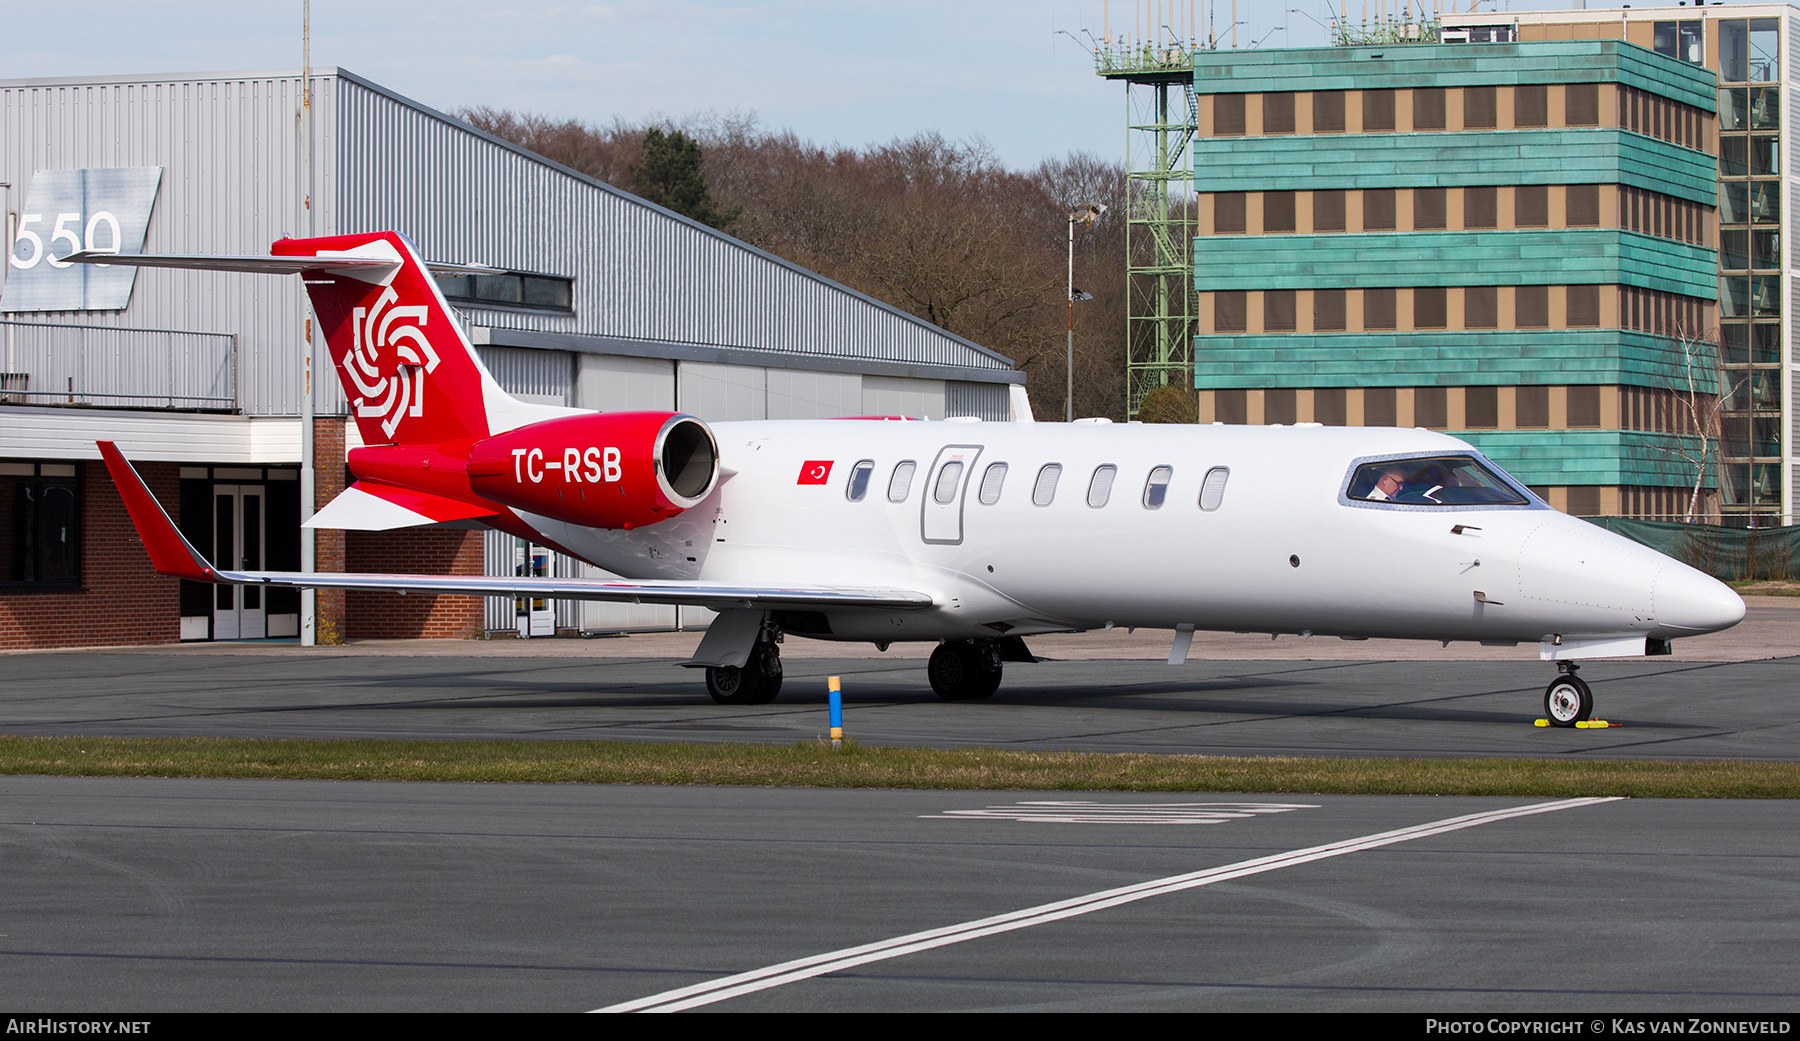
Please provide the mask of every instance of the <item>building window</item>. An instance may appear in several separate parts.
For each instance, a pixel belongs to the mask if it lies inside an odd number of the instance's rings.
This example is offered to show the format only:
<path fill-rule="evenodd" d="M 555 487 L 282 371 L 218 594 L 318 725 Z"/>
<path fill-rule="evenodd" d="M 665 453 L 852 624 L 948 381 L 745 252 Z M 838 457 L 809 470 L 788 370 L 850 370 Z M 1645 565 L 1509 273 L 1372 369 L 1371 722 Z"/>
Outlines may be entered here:
<path fill-rule="evenodd" d="M 1246 206 L 1246 194 L 1241 192 L 1218 193 L 1213 196 L 1214 204 L 1214 234 L 1241 234 L 1247 231 Z"/>
<path fill-rule="evenodd" d="M 1521 428 L 1541 429 L 1550 427 L 1548 386 L 1537 386 L 1519 386 L 1516 391 L 1516 425 Z"/>
<path fill-rule="evenodd" d="M 1442 188 L 1420 188 L 1413 191 L 1414 219 L 1414 229 L 1419 230 L 1439 230 L 1447 228 L 1447 191 Z"/>
<path fill-rule="evenodd" d="M 1601 509 L 1600 487 L 1596 486 L 1568 486 L 1567 491 L 1568 514 L 1577 517 L 1592 517 L 1599 516 Z"/>
<path fill-rule="evenodd" d="M 1368 90 L 1362 93 L 1362 128 L 1364 132 L 1374 132 L 1393 131 L 1395 124 L 1395 112 L 1394 91 L 1390 89 Z"/>
<path fill-rule="evenodd" d="M 1494 86 L 1466 87 L 1463 92 L 1464 104 L 1464 126 L 1470 129 L 1493 129 L 1497 127 L 1497 92 Z"/>
<path fill-rule="evenodd" d="M 1245 134 L 1244 96 L 1240 94 L 1215 94 L 1213 100 L 1214 134 L 1218 136 L 1237 136 Z"/>
<path fill-rule="evenodd" d="M 1414 308 L 1414 327 L 1418 329 L 1441 329 L 1447 326 L 1446 288 L 1431 286 L 1415 288 L 1413 292 Z"/>
<path fill-rule="evenodd" d="M 0 586 L 49 587 L 79 585 L 80 535 L 80 488 L 78 463 L 0 462 Z"/>
<path fill-rule="evenodd" d="M 1653 49 L 1658 53 L 1693 64 L 1700 65 L 1704 64 L 1702 22 L 1698 20 L 1680 21 L 1658 21 L 1653 23 Z"/>
<path fill-rule="evenodd" d="M 1290 92 L 1271 92 L 1262 95 L 1263 134 L 1291 134 L 1295 132 L 1295 115 L 1294 94 Z"/>
<path fill-rule="evenodd" d="M 1215 411 L 1215 421 L 1231 425 L 1245 425 L 1248 421 L 1247 391 L 1242 389 L 1224 389 L 1214 393 Z"/>
<path fill-rule="evenodd" d="M 1570 84 L 1565 87 L 1565 121 L 1568 126 L 1597 126 L 1599 122 L 1599 85 L 1594 83 Z"/>
<path fill-rule="evenodd" d="M 1464 289 L 1464 327 L 1470 329 L 1493 329 L 1498 327 L 1498 297 L 1497 288 L 1492 286 L 1473 286 Z"/>
<path fill-rule="evenodd" d="M 1313 192 L 1313 227 L 1315 232 L 1341 232 L 1346 230 L 1346 207 L 1345 192 L 1340 190 L 1325 190 Z"/>
<path fill-rule="evenodd" d="M 1396 198 L 1395 191 L 1391 189 L 1380 189 L 1363 191 L 1363 227 L 1365 231 L 1396 230 Z"/>
<path fill-rule="evenodd" d="M 1345 129 L 1345 104 L 1343 91 L 1321 91 L 1313 93 L 1313 132 L 1318 133 L 1342 133 Z"/>
<path fill-rule="evenodd" d="M 1215 311 L 1214 320 L 1214 332 L 1241 332 L 1246 331 L 1247 300 L 1245 291 L 1219 291 L 1214 294 Z"/>
<path fill-rule="evenodd" d="M 1547 88 L 1542 85 L 1522 85 L 1515 88 L 1515 127 L 1544 127 L 1548 125 L 1548 109 Z"/>
<path fill-rule="evenodd" d="M 1566 208 L 1566 224 L 1571 227 L 1591 227 L 1598 226 L 1600 221 L 1599 189 L 1597 185 L 1571 185 L 1566 188 L 1565 204 Z"/>
<path fill-rule="evenodd" d="M 1344 331 L 1347 327 L 1347 292 L 1342 289 L 1322 289 L 1314 291 L 1314 328 L 1318 331 Z"/>
<path fill-rule="evenodd" d="M 1532 185 L 1515 188 L 1515 203 L 1516 225 L 1520 227 L 1548 227 L 1549 221 L 1548 188 L 1542 185 Z"/>
<path fill-rule="evenodd" d="M 1549 324 L 1549 294 L 1547 286 L 1521 286 L 1516 289 L 1516 313 L 1515 324 L 1517 328 L 1547 328 Z"/>
<path fill-rule="evenodd" d="M 1416 389 L 1414 393 L 1414 425 L 1435 429 L 1445 429 L 1448 425 L 1447 389 L 1442 387 L 1426 387 Z"/>
<path fill-rule="evenodd" d="M 1364 390 L 1364 414 L 1363 421 L 1365 426 L 1390 427 L 1397 425 L 1397 393 L 1394 387 L 1368 388 Z"/>
<path fill-rule="evenodd" d="M 1497 227 L 1498 209 L 1497 204 L 1498 188 L 1491 187 L 1471 187 L 1463 190 L 1464 200 L 1464 227 L 1470 229 L 1491 229 Z"/>
<path fill-rule="evenodd" d="M 1412 91 L 1413 109 L 1413 129 L 1418 130 L 1443 130 L 1446 125 L 1446 107 L 1445 90 L 1441 88 L 1417 88 Z"/>
<path fill-rule="evenodd" d="M 1580 385 L 1568 387 L 1568 425 L 1572 428 L 1598 428 L 1601 424 L 1600 387 L 1592 385 Z"/>
<path fill-rule="evenodd" d="M 1464 396 L 1465 400 L 1465 426 L 1472 428 L 1498 428 L 1498 388 L 1491 386 L 1466 388 Z"/>
<path fill-rule="evenodd" d="M 1364 328 L 1371 330 L 1394 330 L 1397 326 L 1396 292 L 1392 287 L 1363 290 L 1364 316 Z"/>
<path fill-rule="evenodd" d="M 489 275 L 438 275 L 436 280 L 445 297 L 453 303 L 572 312 L 572 279 L 515 272 L 506 272 Z"/>
<path fill-rule="evenodd" d="M 1297 421 L 1297 395 L 1294 388 L 1277 388 L 1265 390 L 1264 417 L 1265 424 L 1276 424 L 1291 425 Z"/>
<path fill-rule="evenodd" d="M 1314 391 L 1314 421 L 1327 426 L 1347 426 L 1347 390 L 1341 388 L 1319 388 Z"/>
<path fill-rule="evenodd" d="M 1268 290 L 1263 293 L 1264 307 L 1264 325 L 1266 331 L 1277 332 L 1290 332 L 1296 330 L 1296 305 L 1295 290 Z"/>
<path fill-rule="evenodd" d="M 1734 19 L 1717 22 L 1719 33 L 1720 80 L 1726 82 L 1776 82 L 1779 78 L 1779 23 L 1777 19 Z"/>
<path fill-rule="evenodd" d="M 1278 233 L 1293 232 L 1295 228 L 1295 211 L 1294 192 L 1290 191 L 1263 192 L 1263 232 L 1268 233 Z"/>
<path fill-rule="evenodd" d="M 1600 323 L 1600 286 L 1591 284 L 1567 286 L 1567 326 L 1574 328 L 1598 327 Z"/>

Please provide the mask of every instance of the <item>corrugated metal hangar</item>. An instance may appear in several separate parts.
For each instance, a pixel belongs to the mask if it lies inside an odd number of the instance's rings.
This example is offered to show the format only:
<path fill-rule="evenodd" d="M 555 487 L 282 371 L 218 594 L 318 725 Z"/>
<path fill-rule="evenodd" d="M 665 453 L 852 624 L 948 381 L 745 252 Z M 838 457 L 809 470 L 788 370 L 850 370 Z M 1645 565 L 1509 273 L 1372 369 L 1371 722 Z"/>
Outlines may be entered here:
<path fill-rule="evenodd" d="M 0 81 L 0 167 L 12 250 L 0 296 L 6 367 L 0 371 L 0 649 L 295 635 L 298 595 L 201 587 L 152 576 L 97 454 L 96 439 L 117 440 L 193 540 L 226 566 L 298 568 L 305 298 L 299 280 L 216 272 L 82 267 L 59 262 L 77 247 L 158 253 L 261 254 L 280 236 L 398 229 L 429 259 L 497 269 L 441 281 L 497 382 L 521 398 L 600 410 L 679 409 L 712 421 L 872 414 L 1009 419 L 1026 406 L 1022 376 L 1006 358 L 693 221 L 527 152 L 340 69 L 314 71 L 309 128 L 303 127 L 299 72 Z M 319 570 L 509 573 L 535 564 L 562 575 L 586 568 L 493 532 L 418 530 L 320 534 Z M 319 637 L 472 635 L 516 626 L 513 602 L 319 592 Z M 314 380 L 319 506 L 344 486 L 343 455 L 357 440 L 336 380 Z M 554 607 L 558 629 L 654 628 L 704 621 L 669 608 L 567 603 Z"/>

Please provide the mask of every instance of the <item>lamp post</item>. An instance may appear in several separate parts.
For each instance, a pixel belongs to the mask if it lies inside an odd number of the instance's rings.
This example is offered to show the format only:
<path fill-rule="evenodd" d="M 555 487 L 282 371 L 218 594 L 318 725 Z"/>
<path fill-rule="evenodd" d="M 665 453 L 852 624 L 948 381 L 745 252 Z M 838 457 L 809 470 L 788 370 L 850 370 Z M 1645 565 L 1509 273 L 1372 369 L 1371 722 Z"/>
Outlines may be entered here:
<path fill-rule="evenodd" d="M 1093 225 L 1108 208 L 1104 203 L 1090 202 L 1067 214 L 1068 226 L 1068 279 L 1067 283 L 1068 323 L 1067 339 L 1065 421 L 1072 422 L 1073 418 L 1073 304 L 1078 299 L 1092 299 L 1091 294 L 1079 293 L 1073 285 L 1073 232 L 1076 224 Z"/>

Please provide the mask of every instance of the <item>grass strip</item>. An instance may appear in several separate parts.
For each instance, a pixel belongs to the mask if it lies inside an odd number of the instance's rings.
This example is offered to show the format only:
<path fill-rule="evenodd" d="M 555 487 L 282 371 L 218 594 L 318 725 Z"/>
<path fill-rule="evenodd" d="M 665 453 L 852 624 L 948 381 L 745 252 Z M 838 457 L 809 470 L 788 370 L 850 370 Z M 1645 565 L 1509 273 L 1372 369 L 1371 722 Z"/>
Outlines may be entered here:
<path fill-rule="evenodd" d="M 618 742 L 404 741 L 0 737 L 0 774 L 23 775 L 689 785 L 943 789 L 1304 793 L 1517 796 L 1622 796 L 1672 798 L 1800 798 L 1800 763 L 1749 761 L 1664 761 L 1525 759 L 1344 759 L 1040 752 L 982 749 L 943 750 L 859 745 L 849 740 L 840 751 L 823 744 L 774 745 L 652 744 Z"/>

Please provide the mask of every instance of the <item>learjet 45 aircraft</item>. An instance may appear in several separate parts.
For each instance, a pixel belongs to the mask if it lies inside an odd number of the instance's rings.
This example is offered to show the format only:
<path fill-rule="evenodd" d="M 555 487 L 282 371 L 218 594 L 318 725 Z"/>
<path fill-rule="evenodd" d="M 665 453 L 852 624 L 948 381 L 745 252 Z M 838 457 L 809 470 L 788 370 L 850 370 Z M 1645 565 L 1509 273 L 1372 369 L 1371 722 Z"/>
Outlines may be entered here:
<path fill-rule="evenodd" d="M 391 232 L 276 242 L 266 258 L 76 254 L 84 262 L 301 274 L 366 446 L 348 453 L 355 483 L 307 523 L 318 528 L 388 529 L 474 519 L 623 577 L 586 579 L 219 571 L 187 543 L 114 445 L 99 446 L 158 572 L 200 582 L 702 605 L 720 612 L 687 665 L 704 668 L 711 697 L 725 704 L 769 702 L 780 689 L 783 634 L 846 642 L 937 641 L 928 669 L 932 689 L 946 700 L 985 698 L 997 690 L 1004 662 L 1032 662 L 1024 636 L 1116 626 L 1173 629 L 1172 665 L 1184 660 L 1195 630 L 1516 643 L 1535 642 L 1560 671 L 1544 695 L 1550 722 L 1568 727 L 1591 716 L 1592 694 L 1575 672 L 1577 659 L 1667 653 L 1672 639 L 1726 629 L 1743 618 L 1744 602 L 1726 586 L 1697 570 L 1552 508 L 1462 440 L 1418 429 L 1006 423 L 825 420 L 706 423 L 680 412 L 594 412 L 522 402 L 503 392 L 483 366 L 425 264 L 407 239 Z"/>

